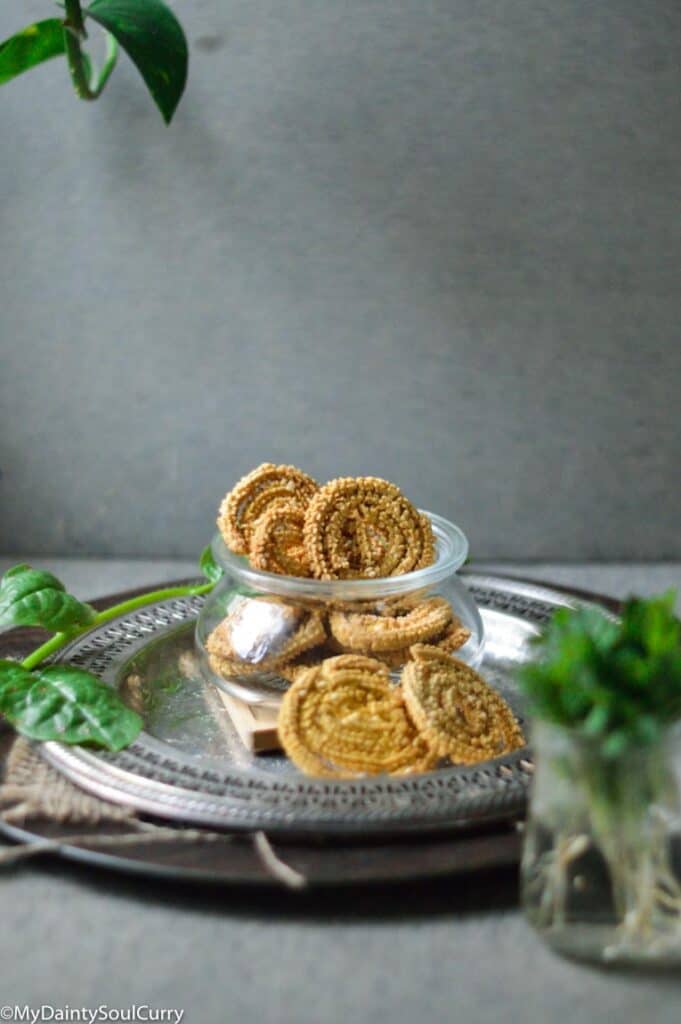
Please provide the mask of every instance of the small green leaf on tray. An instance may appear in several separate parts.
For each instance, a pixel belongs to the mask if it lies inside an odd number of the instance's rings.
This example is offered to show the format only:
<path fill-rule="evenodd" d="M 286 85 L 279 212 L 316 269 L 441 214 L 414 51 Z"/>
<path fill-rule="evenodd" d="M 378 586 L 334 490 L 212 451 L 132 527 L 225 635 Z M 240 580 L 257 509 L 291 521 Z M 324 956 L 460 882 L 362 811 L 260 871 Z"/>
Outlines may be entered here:
<path fill-rule="evenodd" d="M 201 570 L 205 577 L 211 582 L 216 582 L 223 576 L 223 570 L 215 561 L 212 552 L 211 547 L 207 545 L 202 552 L 200 557 L 199 564 Z"/>
<path fill-rule="evenodd" d="M 64 54 L 65 49 L 63 24 L 60 19 L 53 18 L 44 20 L 28 26 L 21 31 L 0 44 L 0 85 L 8 81 L 27 70 L 54 57 Z"/>
<path fill-rule="evenodd" d="M 64 631 L 68 629 L 87 625 L 93 621 L 96 614 L 93 609 L 66 592 L 62 583 L 50 573 L 34 570 L 26 565 L 18 565 L 7 571 L 0 581 L 0 628 L 19 626 L 36 626 L 55 631 Z"/>
<path fill-rule="evenodd" d="M 55 740 L 68 744 L 86 744 L 102 747 L 115 752 L 129 745 L 137 736 L 144 724 L 138 714 L 125 706 L 115 691 L 87 672 L 67 665 L 57 664 L 31 672 L 15 662 L 0 660 L 0 711 L 19 732 L 30 738 L 41 741 Z"/>
<path fill-rule="evenodd" d="M 105 28 L 118 42 L 138 68 L 166 123 L 170 122 L 185 88 L 188 68 L 188 46 L 182 27 L 170 9 L 160 0 L 94 0 L 84 13 Z"/>

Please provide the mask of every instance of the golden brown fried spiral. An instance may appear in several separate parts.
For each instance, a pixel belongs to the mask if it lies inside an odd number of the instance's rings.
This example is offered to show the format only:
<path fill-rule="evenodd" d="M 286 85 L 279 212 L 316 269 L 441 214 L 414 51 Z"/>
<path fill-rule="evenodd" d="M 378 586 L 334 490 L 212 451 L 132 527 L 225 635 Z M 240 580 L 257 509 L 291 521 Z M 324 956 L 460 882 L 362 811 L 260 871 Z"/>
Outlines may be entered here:
<path fill-rule="evenodd" d="M 323 618 L 319 612 L 292 606 L 271 597 L 253 598 L 245 597 L 235 602 L 228 615 L 207 637 L 206 646 L 211 666 L 216 673 L 226 678 L 276 671 L 283 665 L 297 658 L 306 651 L 323 643 L 326 636 Z"/>
<path fill-rule="evenodd" d="M 416 643 L 425 642 L 442 633 L 452 620 L 453 613 L 447 599 L 435 596 L 421 601 L 405 614 L 387 615 L 335 611 L 330 614 L 329 623 L 332 635 L 348 651 L 371 654 L 407 648 Z"/>
<path fill-rule="evenodd" d="M 315 494 L 307 508 L 304 535 L 308 558 L 315 576 L 322 579 L 337 579 L 361 577 L 374 578 L 402 574 L 432 563 L 434 556 L 434 539 L 429 521 L 415 509 L 395 485 L 379 478 L 365 477 L 361 478 L 339 478 L 328 483 Z"/>
<path fill-rule="evenodd" d="M 420 736 L 409 717 L 399 692 L 391 686 L 387 668 L 377 660 L 356 655 L 343 655 L 327 660 L 301 673 L 285 695 L 279 714 L 278 731 L 284 750 L 299 768 L 310 776 L 351 777 L 363 774 L 402 773 L 426 770 L 436 764 L 436 756 Z"/>
<path fill-rule="evenodd" d="M 405 665 L 401 677 L 403 696 L 411 717 L 431 747 L 442 756 L 448 756 L 456 763 L 470 764 L 493 758 L 523 746 L 525 741 L 520 727 L 506 701 L 482 679 L 480 675 L 464 663 L 437 648 L 426 645 L 415 645 L 411 651 L 412 660 Z"/>
<path fill-rule="evenodd" d="M 260 516 L 253 531 L 250 546 L 250 561 L 255 568 L 270 572 L 299 577 L 310 577 L 311 570 L 303 540 L 303 530 L 305 518 L 305 509 L 293 503 L 280 503 L 271 507 Z"/>
<path fill-rule="evenodd" d="M 294 503 L 304 509 L 318 488 L 317 482 L 294 466 L 263 463 L 241 479 L 225 497 L 221 505 L 217 522 L 222 536 L 230 550 L 238 554 L 248 554 L 253 531 L 260 517 L 269 509 L 277 505 Z"/>

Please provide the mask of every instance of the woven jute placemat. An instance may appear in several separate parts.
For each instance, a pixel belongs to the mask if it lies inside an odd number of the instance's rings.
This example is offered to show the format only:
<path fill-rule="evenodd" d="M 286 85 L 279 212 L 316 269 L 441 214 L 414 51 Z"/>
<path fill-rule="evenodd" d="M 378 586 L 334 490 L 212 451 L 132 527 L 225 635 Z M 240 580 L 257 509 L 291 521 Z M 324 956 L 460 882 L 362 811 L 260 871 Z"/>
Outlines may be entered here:
<path fill-rule="evenodd" d="M 148 842 L 225 843 L 244 838 L 244 834 L 234 835 L 230 833 L 164 826 L 140 818 L 134 809 L 100 799 L 78 788 L 42 758 L 36 745 L 22 737 L 16 737 L 12 742 L 5 760 L 0 792 L 0 819 L 9 825 L 24 826 L 31 822 L 40 821 L 69 827 L 68 834 L 60 838 L 41 839 L 0 848 L 0 869 L 42 854 L 58 852 L 64 845 L 103 849 L 133 846 Z M 277 857 L 264 831 L 256 831 L 247 835 L 262 865 L 273 878 L 289 888 L 298 889 L 305 886 L 306 878 Z M 97 833 L 97 827 L 118 826 L 115 834 Z M 74 827 L 88 829 L 80 835 L 71 831 Z"/>

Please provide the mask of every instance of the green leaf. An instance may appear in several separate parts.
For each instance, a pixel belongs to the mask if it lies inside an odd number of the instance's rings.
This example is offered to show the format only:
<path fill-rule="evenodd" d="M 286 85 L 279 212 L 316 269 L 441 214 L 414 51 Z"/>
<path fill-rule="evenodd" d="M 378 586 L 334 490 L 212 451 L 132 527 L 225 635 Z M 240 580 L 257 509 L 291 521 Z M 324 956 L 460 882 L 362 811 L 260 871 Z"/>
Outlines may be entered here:
<path fill-rule="evenodd" d="M 602 755 L 607 759 L 617 759 L 622 755 L 629 745 L 629 738 L 625 732 L 621 731 L 616 731 L 607 736 L 604 740 L 601 747 Z"/>
<path fill-rule="evenodd" d="M 608 708 L 603 705 L 596 705 L 591 708 L 584 722 L 583 731 L 586 736 L 597 736 L 605 731 L 607 727 L 609 718 L 609 713 Z"/>
<path fill-rule="evenodd" d="M 172 11 L 159 0 L 94 0 L 84 13 L 111 33 L 138 68 L 166 122 L 170 122 L 185 88 L 188 66 L 188 46 L 182 28 Z"/>
<path fill-rule="evenodd" d="M 7 569 L 4 575 L 4 579 L 9 578 L 24 572 L 31 569 L 30 565 L 23 563 Z"/>
<path fill-rule="evenodd" d="M 223 576 L 223 569 L 215 562 L 212 551 L 210 546 L 207 546 L 202 552 L 200 557 L 199 564 L 201 570 L 205 577 L 211 582 L 216 582 Z"/>
<path fill-rule="evenodd" d="M 0 85 L 35 66 L 52 58 L 64 54 L 65 49 L 63 24 L 59 18 L 44 20 L 28 26 L 21 31 L 0 44 Z"/>
<path fill-rule="evenodd" d="M 37 626 L 54 631 L 62 631 L 74 627 L 87 625 L 94 620 L 96 614 L 93 609 L 66 592 L 62 583 L 50 573 L 31 569 L 28 565 L 11 568 L 0 581 L 0 628 L 16 626 Z"/>
<path fill-rule="evenodd" d="M 20 733 L 30 738 L 41 741 L 54 740 L 69 744 L 90 744 L 117 751 L 129 745 L 141 730 L 143 723 L 139 715 L 125 706 L 116 693 L 88 672 L 66 665 L 57 664 L 31 673 L 16 662 L 0 660 L 0 711 Z"/>

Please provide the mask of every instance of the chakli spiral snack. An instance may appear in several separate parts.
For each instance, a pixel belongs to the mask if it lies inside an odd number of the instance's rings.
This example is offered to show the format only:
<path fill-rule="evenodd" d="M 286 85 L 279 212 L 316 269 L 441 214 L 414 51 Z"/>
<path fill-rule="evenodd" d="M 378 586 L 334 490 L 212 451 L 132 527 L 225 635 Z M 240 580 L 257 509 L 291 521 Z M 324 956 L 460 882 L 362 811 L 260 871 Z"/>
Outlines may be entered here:
<path fill-rule="evenodd" d="M 436 763 L 437 757 L 417 731 L 407 712 L 399 691 L 391 686 L 388 669 L 380 661 L 357 655 L 340 655 L 302 672 L 284 696 L 278 719 L 278 733 L 285 752 L 301 770 L 310 775 L 343 778 L 364 774 L 403 773 L 426 770 Z"/>
<path fill-rule="evenodd" d="M 377 615 L 391 615 L 402 614 L 413 609 L 419 603 L 423 595 L 410 594 L 395 597 L 364 599 L 350 599 L 346 600 L 335 598 L 330 598 L 327 603 L 330 610 Z"/>
<path fill-rule="evenodd" d="M 334 638 L 348 651 L 370 653 L 378 653 L 408 648 L 417 643 L 424 642 L 442 633 L 452 620 L 453 614 L 449 602 L 441 597 L 431 597 L 421 601 L 404 614 L 367 614 L 350 612 L 334 611 L 329 615 L 329 627 Z"/>
<path fill-rule="evenodd" d="M 303 672 L 314 667 L 319 667 L 324 660 L 338 656 L 338 652 L 327 643 L 322 645 L 308 650 L 298 657 L 288 662 L 277 670 L 279 675 L 284 679 L 292 683 L 296 682 Z"/>
<path fill-rule="evenodd" d="M 304 538 L 308 556 L 314 575 L 322 579 L 372 578 L 401 574 L 431 564 L 434 559 L 434 543 L 432 529 L 426 517 L 420 514 L 395 485 L 376 477 L 338 478 L 319 489 L 308 505 L 305 518 Z"/>
<path fill-rule="evenodd" d="M 411 717 L 430 746 L 441 756 L 447 756 L 455 763 L 470 764 L 493 758 L 523 746 L 525 742 L 521 729 L 506 701 L 482 679 L 480 675 L 464 663 L 437 648 L 426 645 L 415 645 L 411 650 L 412 659 L 404 667 L 401 678 L 403 696 Z"/>
<path fill-rule="evenodd" d="M 305 519 L 305 509 L 293 503 L 276 503 L 260 516 L 253 531 L 250 546 L 250 562 L 256 568 L 270 572 L 299 577 L 310 577 L 311 570 L 303 540 L 303 530 Z"/>
<path fill-rule="evenodd" d="M 206 648 L 211 666 L 219 675 L 226 677 L 276 671 L 308 650 L 323 643 L 326 637 L 323 617 L 319 612 L 290 606 L 271 597 L 253 598 L 244 597 L 237 601 L 223 621 L 211 632 L 206 641 Z"/>
<path fill-rule="evenodd" d="M 220 531 L 228 547 L 237 554 L 248 554 L 253 531 L 260 517 L 269 509 L 277 505 L 294 503 L 304 509 L 318 487 L 317 483 L 305 473 L 293 466 L 263 463 L 241 479 L 225 497 L 221 505 L 217 522 Z"/>
<path fill-rule="evenodd" d="M 451 654 L 460 649 L 469 639 L 471 635 L 471 631 L 466 627 L 454 616 L 453 620 L 442 635 L 428 642 L 445 652 Z"/>
<path fill-rule="evenodd" d="M 427 641 L 428 645 L 433 646 L 447 653 L 452 654 L 465 644 L 470 637 L 470 631 L 460 623 L 456 616 L 441 635 L 432 638 Z M 413 647 L 382 651 L 373 655 L 382 661 L 392 669 L 401 669 L 412 657 Z"/>

